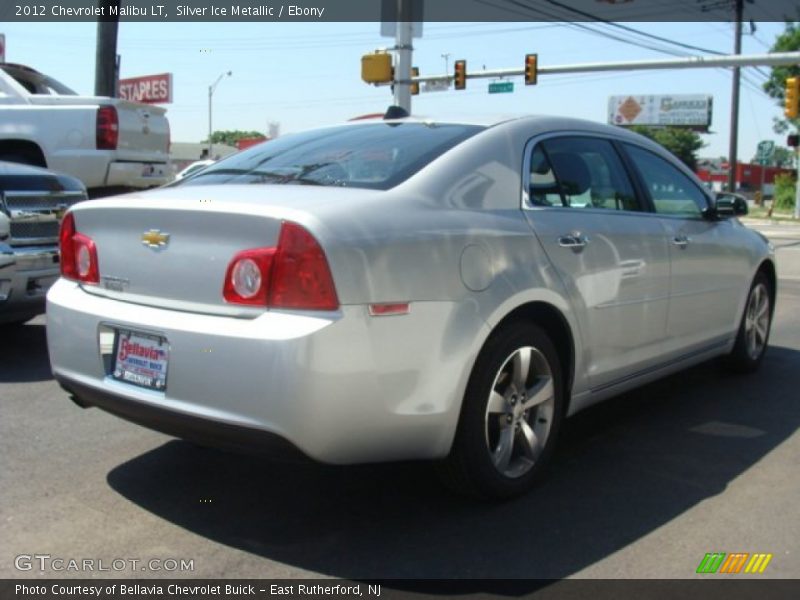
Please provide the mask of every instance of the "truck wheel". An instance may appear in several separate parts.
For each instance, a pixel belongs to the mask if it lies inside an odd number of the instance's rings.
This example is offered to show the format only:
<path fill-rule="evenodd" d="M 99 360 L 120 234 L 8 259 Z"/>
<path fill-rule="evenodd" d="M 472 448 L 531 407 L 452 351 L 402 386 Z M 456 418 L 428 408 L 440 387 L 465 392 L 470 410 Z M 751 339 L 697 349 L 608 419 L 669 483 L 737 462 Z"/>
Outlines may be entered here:
<path fill-rule="evenodd" d="M 541 476 L 551 457 L 564 412 L 563 386 L 561 368 L 555 347 L 542 329 L 533 323 L 524 321 L 510 324 L 497 332 L 487 343 L 477 359 L 465 395 L 456 436 L 450 456 L 440 466 L 445 483 L 456 490 L 485 498 L 503 499 L 519 495 L 529 490 Z"/>

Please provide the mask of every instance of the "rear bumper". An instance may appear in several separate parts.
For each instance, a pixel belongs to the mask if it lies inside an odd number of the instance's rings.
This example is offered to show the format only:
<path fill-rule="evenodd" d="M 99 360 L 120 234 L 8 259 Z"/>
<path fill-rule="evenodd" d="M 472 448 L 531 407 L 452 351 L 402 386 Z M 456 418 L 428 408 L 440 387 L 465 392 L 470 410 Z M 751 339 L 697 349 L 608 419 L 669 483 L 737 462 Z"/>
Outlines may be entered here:
<path fill-rule="evenodd" d="M 413 304 L 411 315 L 371 318 L 363 305 L 344 306 L 337 312 L 316 314 L 269 311 L 254 319 L 206 315 L 132 304 L 88 294 L 77 285 L 61 279 L 49 290 L 47 310 L 48 349 L 55 377 L 79 399 L 149 427 L 179 436 L 210 438 L 210 444 L 241 448 L 264 446 L 263 440 L 277 437 L 319 462 L 342 464 L 442 457 L 449 453 L 472 360 L 482 340 L 484 324 L 475 313 L 451 302 L 424 302 Z M 165 337 L 170 348 L 166 392 L 149 390 L 112 379 L 107 339 L 101 351 L 100 334 L 116 328 L 133 329 Z"/>
<path fill-rule="evenodd" d="M 165 156 L 163 162 L 143 160 L 135 155 L 129 157 L 129 160 L 121 160 L 118 151 L 75 151 L 56 153 L 48 158 L 48 168 L 71 174 L 81 180 L 88 189 L 112 187 L 148 188 L 165 184 L 171 180 L 170 170 Z"/>
<path fill-rule="evenodd" d="M 167 184 L 171 179 L 170 169 L 166 163 L 120 162 L 113 162 L 109 165 L 105 186 L 122 186 L 138 188 L 147 188 Z"/>
<path fill-rule="evenodd" d="M 249 453 L 263 454 L 278 459 L 301 461 L 308 459 L 299 449 L 280 436 L 255 428 L 233 425 L 181 413 L 156 406 L 133 402 L 103 390 L 84 385 L 55 376 L 64 390 L 72 396 L 74 401 L 84 408 L 97 407 L 136 424 L 170 435 L 208 446 Z"/>

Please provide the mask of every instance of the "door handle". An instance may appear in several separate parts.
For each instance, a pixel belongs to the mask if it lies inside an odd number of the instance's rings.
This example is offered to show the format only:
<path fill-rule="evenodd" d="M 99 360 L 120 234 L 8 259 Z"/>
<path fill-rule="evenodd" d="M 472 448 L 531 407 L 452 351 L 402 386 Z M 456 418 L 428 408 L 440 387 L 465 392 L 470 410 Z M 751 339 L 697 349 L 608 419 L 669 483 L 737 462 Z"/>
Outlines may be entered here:
<path fill-rule="evenodd" d="M 583 249 L 588 243 L 590 241 L 588 237 L 578 232 L 574 232 L 569 234 L 563 235 L 558 238 L 558 242 L 561 247 L 576 249 Z"/>
<path fill-rule="evenodd" d="M 691 238 L 685 235 L 677 235 L 672 238 L 672 243 L 682 249 L 686 248 L 691 240 Z"/>

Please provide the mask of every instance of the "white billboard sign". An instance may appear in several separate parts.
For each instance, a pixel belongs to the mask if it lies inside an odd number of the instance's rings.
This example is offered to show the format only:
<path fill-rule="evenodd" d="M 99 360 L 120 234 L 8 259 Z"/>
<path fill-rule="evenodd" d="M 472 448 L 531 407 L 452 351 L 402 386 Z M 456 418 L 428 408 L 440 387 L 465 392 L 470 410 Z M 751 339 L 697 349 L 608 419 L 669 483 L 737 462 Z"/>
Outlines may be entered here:
<path fill-rule="evenodd" d="M 704 129 L 710 126 L 712 117 L 713 97 L 709 95 L 635 95 L 613 96 L 609 98 L 608 109 L 608 123 L 620 126 L 640 125 L 653 126 L 674 126 Z"/>
<path fill-rule="evenodd" d="M 425 92 L 448 91 L 450 84 L 450 79 L 445 77 L 445 78 L 436 79 L 423 82 L 422 91 Z"/>

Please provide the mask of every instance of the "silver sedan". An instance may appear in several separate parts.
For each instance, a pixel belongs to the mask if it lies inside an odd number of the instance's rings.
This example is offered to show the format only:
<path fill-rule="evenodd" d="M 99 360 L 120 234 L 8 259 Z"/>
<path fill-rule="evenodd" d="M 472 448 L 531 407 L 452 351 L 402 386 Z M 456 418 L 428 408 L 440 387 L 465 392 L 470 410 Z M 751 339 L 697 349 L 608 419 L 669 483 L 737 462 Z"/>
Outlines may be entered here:
<path fill-rule="evenodd" d="M 190 179 L 159 190 L 80 204 L 67 213 L 61 231 L 62 277 L 48 293 L 48 344 L 54 376 L 80 406 L 96 406 L 148 427 L 211 445 L 299 454 L 333 464 L 419 459 L 437 460 L 446 481 L 459 489 L 485 497 L 509 497 L 527 490 L 543 475 L 564 418 L 598 401 L 702 361 L 721 356 L 733 370 L 755 371 L 766 350 L 776 291 L 774 253 L 767 241 L 734 218 L 746 208 L 718 205 L 690 171 L 659 146 L 628 131 L 571 119 L 527 117 L 493 122 L 437 122 L 410 118 L 361 122 L 284 136 L 211 165 Z"/>

